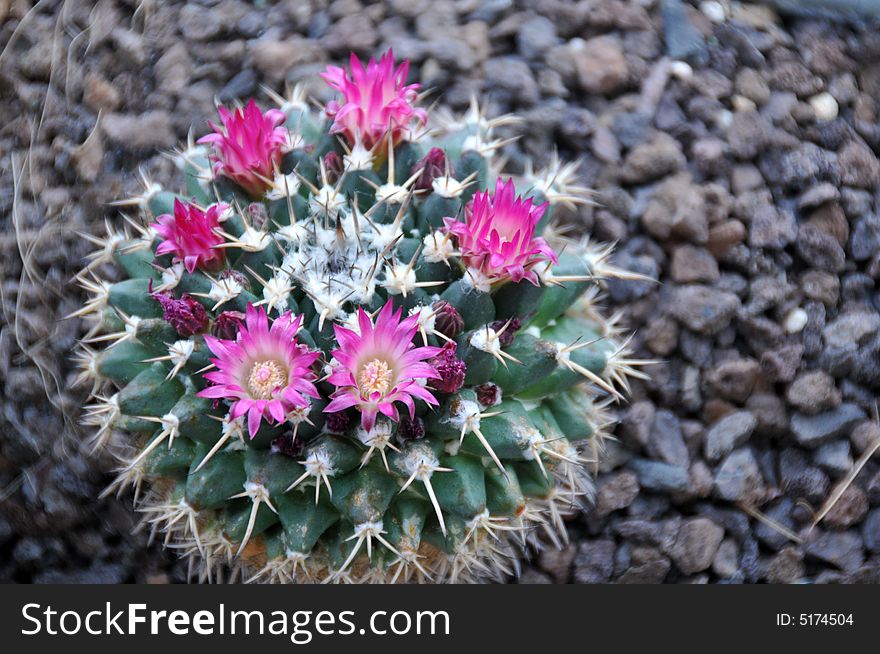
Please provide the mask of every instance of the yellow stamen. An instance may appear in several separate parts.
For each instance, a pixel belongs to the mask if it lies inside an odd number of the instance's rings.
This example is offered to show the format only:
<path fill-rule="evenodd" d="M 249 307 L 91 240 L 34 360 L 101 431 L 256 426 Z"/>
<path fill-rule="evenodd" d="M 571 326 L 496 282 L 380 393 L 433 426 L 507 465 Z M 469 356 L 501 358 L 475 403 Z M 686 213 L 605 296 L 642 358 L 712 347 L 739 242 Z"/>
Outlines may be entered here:
<path fill-rule="evenodd" d="M 378 359 L 373 359 L 362 367 L 358 377 L 358 381 L 361 392 L 365 395 L 370 395 L 377 392 L 383 396 L 389 390 L 391 383 L 392 371 L 389 366 L 384 360 Z"/>
<path fill-rule="evenodd" d="M 272 399 L 272 393 L 277 388 L 286 385 L 288 380 L 288 373 L 284 366 L 272 359 L 264 361 L 256 362 L 251 369 L 247 383 L 248 389 L 254 399 L 267 400 Z"/>

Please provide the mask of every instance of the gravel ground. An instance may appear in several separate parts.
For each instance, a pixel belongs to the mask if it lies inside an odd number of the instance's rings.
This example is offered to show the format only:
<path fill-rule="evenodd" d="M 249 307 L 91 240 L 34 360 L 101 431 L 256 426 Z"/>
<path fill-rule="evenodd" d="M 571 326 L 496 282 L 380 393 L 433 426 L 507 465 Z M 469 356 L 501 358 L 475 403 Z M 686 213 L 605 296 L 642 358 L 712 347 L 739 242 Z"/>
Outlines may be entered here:
<path fill-rule="evenodd" d="M 216 97 L 226 102 L 307 78 L 352 50 L 368 55 L 392 45 L 426 86 L 442 89 L 441 103 L 462 110 L 474 92 L 489 100 L 494 112 L 515 111 L 527 119 L 526 135 L 510 150 L 513 167 L 526 155 L 543 162 L 553 151 L 582 160 L 582 181 L 596 189 L 598 204 L 570 216 L 581 229 L 620 243 L 617 262 L 662 283 L 612 283 L 606 305 L 622 311 L 640 355 L 661 360 L 648 383 L 636 383 L 601 467 L 596 508 L 570 522 L 571 544 L 561 552 L 545 552 L 523 570 L 523 582 L 880 582 L 880 464 L 869 457 L 851 484 L 851 475 L 880 441 L 875 404 L 880 381 L 880 104 L 880 32 L 875 25 L 779 16 L 761 5 L 673 0 L 433 0 L 248 2 L 229 0 L 184 3 L 155 1 L 39 2 L 0 0 L 0 266 L 2 270 L 0 333 L 0 581 L 183 581 L 182 565 L 139 532 L 127 498 L 98 499 L 114 462 L 90 456 L 75 422 L 83 398 L 69 354 L 82 325 L 61 319 L 83 301 L 69 281 L 91 247 L 74 232 L 99 233 L 104 220 L 121 220 L 108 202 L 138 189 L 138 167 L 161 183 L 174 181 L 173 164 L 155 153 L 204 128 Z M 839 496 L 827 515 L 821 507 Z"/>

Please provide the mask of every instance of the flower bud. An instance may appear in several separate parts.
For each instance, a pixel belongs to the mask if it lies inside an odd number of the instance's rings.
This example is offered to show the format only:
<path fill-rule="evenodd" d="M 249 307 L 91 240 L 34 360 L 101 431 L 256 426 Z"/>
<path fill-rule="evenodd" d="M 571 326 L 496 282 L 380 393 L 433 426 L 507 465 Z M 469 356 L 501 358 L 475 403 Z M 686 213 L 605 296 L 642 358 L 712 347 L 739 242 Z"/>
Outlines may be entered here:
<path fill-rule="evenodd" d="M 454 393 L 463 387 L 467 368 L 466 364 L 455 356 L 456 346 L 454 342 L 447 342 L 439 354 L 428 361 L 438 372 L 440 379 L 431 380 L 431 386 L 440 392 L 447 393 Z"/>
<path fill-rule="evenodd" d="M 412 175 L 421 170 L 421 172 L 414 185 L 415 190 L 431 191 L 433 187 L 432 184 L 434 179 L 445 175 L 446 169 L 446 158 L 443 150 L 435 147 L 430 150 L 424 157 L 414 164 L 409 174 Z"/>
<path fill-rule="evenodd" d="M 244 313 L 236 311 L 224 311 L 217 316 L 212 326 L 211 331 L 212 335 L 225 340 L 235 340 L 241 327 L 244 323 L 245 317 Z"/>
<path fill-rule="evenodd" d="M 447 337 L 451 339 L 455 338 L 464 328 L 464 320 L 456 308 L 448 302 L 444 300 L 437 300 L 431 305 L 435 313 L 435 329 Z"/>
<path fill-rule="evenodd" d="M 205 308 L 193 297 L 187 294 L 182 295 L 180 299 L 176 299 L 168 291 L 159 293 L 152 293 L 152 297 L 163 307 L 163 319 L 173 326 L 179 335 L 186 338 L 205 331 L 209 322 L 209 317 Z"/>

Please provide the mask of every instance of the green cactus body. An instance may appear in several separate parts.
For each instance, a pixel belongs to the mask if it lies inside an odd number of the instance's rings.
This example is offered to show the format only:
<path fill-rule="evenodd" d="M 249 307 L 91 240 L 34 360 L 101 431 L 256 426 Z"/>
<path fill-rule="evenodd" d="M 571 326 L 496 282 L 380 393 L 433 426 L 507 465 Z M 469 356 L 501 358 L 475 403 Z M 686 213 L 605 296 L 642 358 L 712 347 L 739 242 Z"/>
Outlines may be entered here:
<path fill-rule="evenodd" d="M 83 345 L 83 375 L 97 390 L 84 420 L 97 429 L 99 442 L 127 461 L 113 486 L 149 489 L 137 497 L 147 522 L 192 561 L 202 580 L 249 578 L 266 581 L 343 581 L 422 582 L 499 580 L 514 572 L 526 548 L 566 538 L 560 517 L 593 492 L 586 467 L 607 423 L 601 398 L 621 380 L 630 364 L 613 328 L 593 311 L 590 301 L 603 273 L 594 249 L 569 241 L 557 265 L 544 256 L 526 262 L 530 280 L 488 274 L 462 252 L 463 240 L 448 229 L 447 222 L 467 220 L 472 204 L 493 185 L 500 156 L 492 131 L 511 118 L 487 119 L 476 106 L 462 118 L 440 121 L 430 135 L 400 134 L 368 149 L 338 137 L 297 91 L 291 99 L 280 98 L 289 136 L 273 175 L 257 177 L 260 194 L 240 179 L 213 173 L 207 147 L 191 144 L 184 154 L 184 192 L 178 195 L 152 187 L 138 201 L 145 215 L 139 234 L 112 233 L 90 264 L 91 272 L 115 270 L 115 284 L 87 284 L 97 295 L 83 310 L 95 325 Z M 379 416 L 369 430 L 356 406 L 329 413 L 339 325 L 357 329 L 359 307 L 373 315 L 388 302 L 418 318 L 415 346 L 448 347 L 427 362 L 438 373 L 420 381 L 438 405 L 416 400 L 412 418 L 404 403 L 393 417 Z M 279 419 L 266 413 L 254 432 L 247 416 L 232 418 L 229 399 L 210 395 L 213 384 L 204 377 L 218 351 L 212 337 L 235 340 L 242 314 L 257 305 L 272 323 L 288 312 L 303 317 L 295 340 L 301 350 L 320 353 L 311 368 L 317 393 Z M 219 198 L 217 225 L 208 237 L 222 240 L 204 252 L 195 269 L 164 250 L 154 225 L 170 218 L 183 198 L 194 199 L 204 213 Z M 533 187 L 551 206 L 581 201 L 584 191 L 571 183 L 574 169 L 557 163 L 542 174 L 526 171 L 519 188 Z M 434 148 L 444 151 L 444 169 L 423 180 Z M 279 372 L 269 364 L 249 372 L 256 385 Z M 394 371 L 378 366 L 370 380 L 379 388 Z M 550 228 L 545 235 L 556 252 L 564 245 Z M 158 292 L 175 303 L 173 316 L 156 299 Z"/>

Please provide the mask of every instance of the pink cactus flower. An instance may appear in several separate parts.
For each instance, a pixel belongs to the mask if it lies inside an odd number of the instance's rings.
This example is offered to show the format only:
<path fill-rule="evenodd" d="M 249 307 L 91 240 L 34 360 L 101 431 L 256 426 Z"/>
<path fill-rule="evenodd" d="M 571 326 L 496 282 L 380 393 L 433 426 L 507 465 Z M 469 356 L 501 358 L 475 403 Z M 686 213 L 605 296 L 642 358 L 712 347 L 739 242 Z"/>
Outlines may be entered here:
<path fill-rule="evenodd" d="M 228 206 L 222 203 L 211 205 L 204 211 L 194 204 L 174 199 L 173 214 L 161 214 L 151 226 L 163 240 L 157 247 L 156 255 L 173 254 L 173 262 L 182 262 L 189 273 L 195 272 L 196 268 L 211 271 L 218 271 L 224 265 L 225 259 L 224 249 L 216 247 L 224 243 L 224 238 L 217 232 L 221 216 Z"/>
<path fill-rule="evenodd" d="M 198 397 L 234 399 L 229 415 L 233 420 L 247 413 L 248 432 L 251 438 L 255 436 L 264 418 L 271 424 L 284 421 L 292 409 L 309 407 L 311 398 L 319 398 L 314 382 L 316 377 L 311 367 L 320 354 L 298 343 L 295 337 L 302 323 L 302 316 L 294 316 L 288 312 L 275 319 L 270 328 L 264 308 L 247 305 L 245 322 L 234 341 L 221 339 L 208 335 L 204 337 L 208 347 L 217 358 L 211 359 L 217 369 L 203 375 L 212 384 L 198 393 Z"/>
<path fill-rule="evenodd" d="M 238 108 L 231 112 L 223 106 L 217 107 L 223 127 L 209 123 L 215 133 L 209 134 L 199 139 L 198 143 L 210 143 L 214 149 L 214 174 L 228 177 L 253 197 L 261 197 L 271 185 L 275 172 L 289 143 L 289 132 L 282 124 L 286 119 L 286 115 L 278 109 L 271 109 L 263 113 L 252 99 L 244 108 Z"/>
<path fill-rule="evenodd" d="M 327 380 L 338 388 L 331 396 L 331 401 L 323 411 L 333 413 L 355 406 L 361 413 L 361 424 L 366 431 L 372 430 L 380 413 L 395 421 L 400 420 L 395 402 L 401 402 L 407 407 L 410 417 L 414 416 L 414 398 L 419 398 L 431 405 L 438 405 L 438 400 L 422 385 L 428 380 L 441 378 L 436 368 L 424 361 L 437 355 L 442 349 L 437 347 L 414 347 L 413 338 L 418 330 L 418 313 L 401 321 L 402 310 L 395 311 L 390 301 L 382 308 L 374 324 L 364 309 L 358 308 L 358 323 L 359 333 L 337 325 L 333 326 L 339 347 L 331 352 L 339 364 Z"/>
<path fill-rule="evenodd" d="M 330 132 L 343 134 L 351 146 L 359 143 L 369 150 L 380 143 L 380 151 L 389 132 L 394 143 L 399 142 L 405 131 L 417 124 L 423 125 L 427 119 L 426 110 L 414 107 L 420 84 L 405 84 L 410 62 L 404 61 L 395 69 L 393 51 L 389 50 L 377 61 L 372 57 L 366 65 L 352 52 L 348 69 L 330 65 L 321 76 L 328 85 L 342 94 L 342 103 L 334 100 L 327 104 L 326 113 L 334 122 Z"/>
<path fill-rule="evenodd" d="M 537 263 L 548 260 L 558 264 L 557 255 L 543 239 L 534 235 L 536 227 L 548 206 L 547 202 L 534 207 L 531 199 L 518 198 L 512 179 L 505 182 L 498 177 L 493 195 L 489 191 L 477 192 L 465 208 L 465 223 L 451 218 L 444 218 L 445 230 L 457 237 L 462 259 L 466 266 L 482 271 L 494 284 L 509 280 L 515 283 L 525 279 L 537 286 L 539 282 L 537 275 L 532 269 Z"/>

